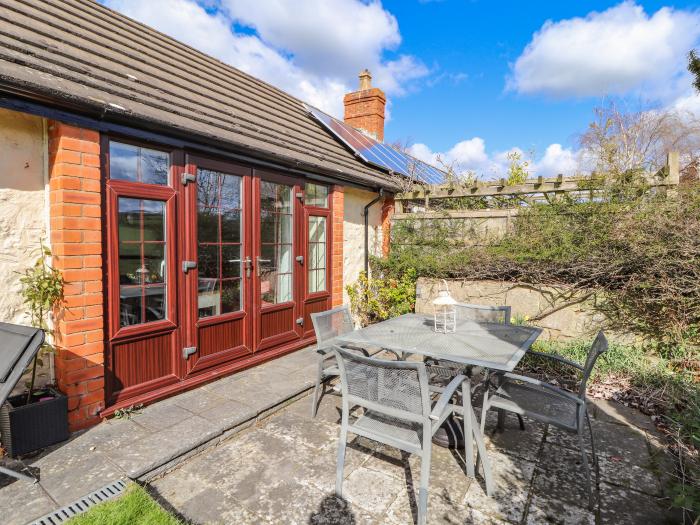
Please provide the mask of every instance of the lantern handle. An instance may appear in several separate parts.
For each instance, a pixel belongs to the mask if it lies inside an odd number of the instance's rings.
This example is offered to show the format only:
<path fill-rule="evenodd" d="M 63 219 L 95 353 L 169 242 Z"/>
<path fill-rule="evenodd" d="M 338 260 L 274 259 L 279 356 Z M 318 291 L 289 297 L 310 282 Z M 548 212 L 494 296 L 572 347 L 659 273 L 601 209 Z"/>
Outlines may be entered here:
<path fill-rule="evenodd" d="M 449 287 L 447 281 L 445 279 L 441 279 L 443 284 L 444 284 L 444 289 L 448 294 L 449 296 L 450 292 Z"/>

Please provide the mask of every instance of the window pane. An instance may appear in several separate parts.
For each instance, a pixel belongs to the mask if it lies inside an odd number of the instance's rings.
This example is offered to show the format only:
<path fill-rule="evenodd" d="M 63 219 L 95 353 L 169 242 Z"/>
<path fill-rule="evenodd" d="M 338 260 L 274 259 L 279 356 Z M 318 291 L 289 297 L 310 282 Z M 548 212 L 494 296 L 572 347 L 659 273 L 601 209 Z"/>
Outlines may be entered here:
<path fill-rule="evenodd" d="M 142 286 L 120 286 L 120 326 L 126 326 L 140 324 L 142 316 Z"/>
<path fill-rule="evenodd" d="M 120 284 L 141 284 L 142 273 L 140 272 L 141 266 L 141 243 L 120 243 L 119 248 L 119 276 Z"/>
<path fill-rule="evenodd" d="M 326 238 L 326 217 L 310 216 L 308 225 L 309 231 L 308 235 L 309 239 L 308 256 L 308 292 L 312 293 L 326 290 Z"/>
<path fill-rule="evenodd" d="M 169 153 L 111 141 L 109 146 L 110 152 L 109 160 L 110 164 L 110 179 L 125 180 L 133 182 L 141 182 L 149 184 L 167 185 L 170 162 Z"/>
<path fill-rule="evenodd" d="M 328 187 L 311 183 L 307 183 L 305 187 L 305 197 L 304 201 L 307 206 L 324 207 L 324 208 L 328 206 Z"/>
<path fill-rule="evenodd" d="M 214 316 L 220 314 L 220 302 L 219 283 L 216 279 L 204 278 L 200 278 L 198 284 L 198 310 L 200 318 Z"/>
<path fill-rule="evenodd" d="M 233 175 L 222 174 L 221 195 L 221 206 L 228 209 L 235 208 L 240 208 L 241 181 L 241 177 Z"/>
<path fill-rule="evenodd" d="M 267 181 L 260 181 L 260 198 L 261 210 L 270 211 L 281 213 L 292 213 L 292 187 Z"/>
<path fill-rule="evenodd" d="M 314 291 L 325 291 L 326 289 L 325 279 L 326 275 L 326 270 L 324 269 L 320 269 L 315 271 L 316 277 L 316 290 Z"/>
<path fill-rule="evenodd" d="M 144 241 L 165 241 L 165 202 L 159 201 L 143 200 L 143 219 Z"/>
<path fill-rule="evenodd" d="M 138 152 L 139 148 L 135 146 L 113 142 L 110 142 L 109 157 L 110 168 L 109 173 L 111 179 L 115 179 L 126 180 L 135 182 L 138 181 Z"/>
<path fill-rule="evenodd" d="M 142 148 L 141 149 L 141 182 L 152 184 L 164 185 L 168 185 L 169 159 L 169 155 L 164 152 Z"/>
<path fill-rule="evenodd" d="M 198 205 L 199 209 L 206 208 L 217 208 L 219 205 L 219 175 L 215 172 L 199 169 L 197 173 L 197 191 Z"/>
<path fill-rule="evenodd" d="M 325 226 L 326 226 L 326 217 L 310 216 L 309 219 L 309 242 L 325 242 L 326 238 Z"/>
<path fill-rule="evenodd" d="M 145 283 L 161 283 L 165 282 L 166 268 L 165 244 L 157 243 L 146 243 L 144 246 L 144 269 L 145 269 L 143 277 Z"/>
<path fill-rule="evenodd" d="M 120 287 L 120 322 L 122 326 L 144 323 L 167 318 L 166 295 L 167 271 L 166 258 L 167 245 L 165 240 L 166 230 L 165 202 L 143 199 L 119 198 L 117 211 L 119 228 L 118 258 Z M 151 285 L 157 282 L 158 286 Z"/>
<path fill-rule="evenodd" d="M 198 262 L 199 278 L 210 278 L 219 279 L 219 245 L 200 245 L 198 252 Z"/>
<path fill-rule="evenodd" d="M 241 228 L 240 217 L 240 211 L 236 210 L 232 210 L 222 213 L 222 242 L 232 242 L 239 243 L 241 236 L 240 232 Z"/>
<path fill-rule="evenodd" d="M 268 211 L 261 211 L 261 243 L 291 243 L 293 234 L 292 219 L 291 215 L 272 213 Z"/>
<path fill-rule="evenodd" d="M 238 311 L 241 309 L 241 292 L 240 287 L 241 281 L 237 279 L 235 280 L 226 280 L 222 281 L 222 291 L 221 295 L 222 307 L 222 313 L 226 313 Z"/>
<path fill-rule="evenodd" d="M 222 248 L 222 278 L 241 277 L 241 268 L 240 245 L 224 245 Z"/>
<path fill-rule="evenodd" d="M 198 222 L 198 257 L 199 279 L 198 299 L 199 317 L 208 317 L 239 310 L 240 302 L 241 251 L 241 191 L 242 177 L 209 170 L 198 169 L 197 176 Z"/>
<path fill-rule="evenodd" d="M 141 219 L 141 199 L 119 198 L 118 207 L 118 219 L 119 241 L 141 241 L 140 223 Z"/>
<path fill-rule="evenodd" d="M 165 286 L 149 286 L 145 288 L 146 305 L 145 318 L 145 322 L 150 322 L 165 319 L 166 317 L 166 297 Z"/>
<path fill-rule="evenodd" d="M 218 209 L 207 208 L 198 210 L 198 242 L 217 242 L 219 237 L 219 224 Z"/>

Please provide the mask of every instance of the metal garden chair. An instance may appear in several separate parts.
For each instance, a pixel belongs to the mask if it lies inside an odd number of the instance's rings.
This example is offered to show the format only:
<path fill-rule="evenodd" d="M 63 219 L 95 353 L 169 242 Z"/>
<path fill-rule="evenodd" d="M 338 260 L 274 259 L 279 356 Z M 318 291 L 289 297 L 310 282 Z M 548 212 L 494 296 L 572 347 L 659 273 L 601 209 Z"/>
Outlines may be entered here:
<path fill-rule="evenodd" d="M 424 362 L 382 360 L 364 356 L 335 346 L 334 351 L 341 378 L 342 402 L 342 418 L 338 452 L 336 494 L 342 498 L 343 472 L 347 434 L 352 433 L 421 456 L 421 470 L 418 497 L 418 525 L 425 525 L 426 518 L 432 445 L 431 438 L 446 419 L 454 413 L 463 414 L 465 436 L 474 436 L 479 454 L 482 460 L 487 493 L 492 494 L 493 481 L 484 442 L 471 403 L 469 378 L 462 375 L 455 376 L 432 407 L 427 371 Z M 474 477 L 473 439 L 465 439 L 465 459 L 468 475 Z M 350 408 L 355 406 L 363 407 L 365 413 L 350 423 Z M 451 404 L 451 399 L 460 386 L 467 395 L 462 395 L 462 405 Z"/>
<path fill-rule="evenodd" d="M 320 397 L 325 393 L 324 386 L 327 379 L 338 376 L 339 372 L 332 349 L 335 338 L 354 330 L 355 328 L 348 305 L 343 305 L 327 311 L 311 314 L 312 323 L 314 327 L 317 343 L 317 352 L 319 356 L 317 373 L 313 398 L 312 417 L 316 417 Z M 343 346 L 361 352 L 364 356 L 369 356 L 370 352 L 363 348 Z"/>
<path fill-rule="evenodd" d="M 578 434 L 589 499 L 589 507 L 593 507 L 593 497 L 591 487 L 591 477 L 583 437 L 584 418 L 588 425 L 594 462 L 597 463 L 592 428 L 587 410 L 586 393 L 586 386 L 598 357 L 608 349 L 608 341 L 601 330 L 594 341 L 583 366 L 560 356 L 531 351 L 528 354 L 553 360 L 572 367 L 580 371 L 582 377 L 577 395 L 568 391 L 531 377 L 507 373 L 498 389 L 492 395 L 485 391 L 482 408 L 481 430 L 483 434 L 487 411 L 492 408 L 508 411 Z"/>

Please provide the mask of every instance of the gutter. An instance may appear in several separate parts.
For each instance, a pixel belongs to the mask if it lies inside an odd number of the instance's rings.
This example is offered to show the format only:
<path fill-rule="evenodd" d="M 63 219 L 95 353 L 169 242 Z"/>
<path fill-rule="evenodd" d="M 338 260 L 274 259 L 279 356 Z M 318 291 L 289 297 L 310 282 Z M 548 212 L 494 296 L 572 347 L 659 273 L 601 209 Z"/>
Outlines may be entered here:
<path fill-rule="evenodd" d="M 369 240 L 368 236 L 369 232 L 369 208 L 383 198 L 384 194 L 383 188 L 378 189 L 378 195 L 364 207 L 363 215 L 364 217 L 364 267 L 365 275 L 369 277 Z"/>

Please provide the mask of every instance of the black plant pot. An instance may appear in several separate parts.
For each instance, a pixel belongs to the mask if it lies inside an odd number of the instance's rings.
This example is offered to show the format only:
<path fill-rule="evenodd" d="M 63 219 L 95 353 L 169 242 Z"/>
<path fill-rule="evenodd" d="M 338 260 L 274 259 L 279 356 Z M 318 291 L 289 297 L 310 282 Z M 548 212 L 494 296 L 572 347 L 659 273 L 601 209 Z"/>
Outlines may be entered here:
<path fill-rule="evenodd" d="M 53 388 L 45 387 L 36 392 L 47 392 L 46 397 L 52 398 L 26 404 L 26 393 L 10 397 L 0 408 L 0 429 L 2 446 L 11 458 L 23 455 L 68 439 L 69 435 L 67 413 L 67 397 Z"/>

